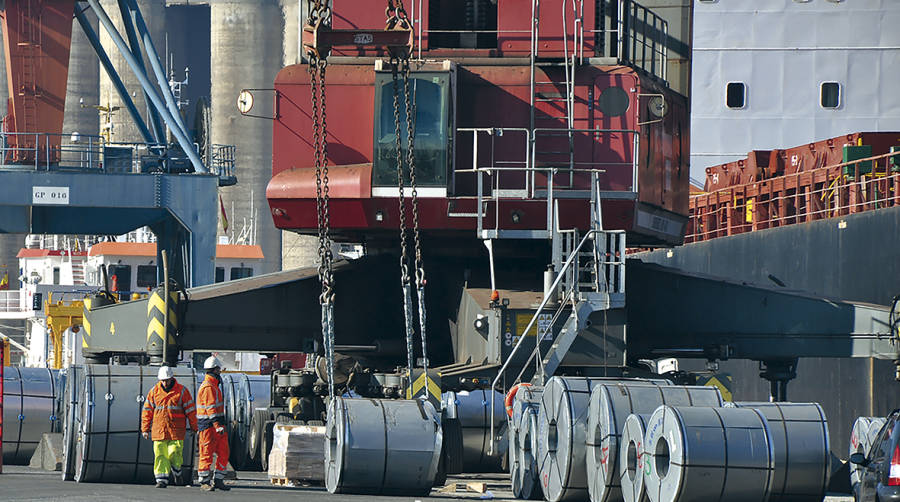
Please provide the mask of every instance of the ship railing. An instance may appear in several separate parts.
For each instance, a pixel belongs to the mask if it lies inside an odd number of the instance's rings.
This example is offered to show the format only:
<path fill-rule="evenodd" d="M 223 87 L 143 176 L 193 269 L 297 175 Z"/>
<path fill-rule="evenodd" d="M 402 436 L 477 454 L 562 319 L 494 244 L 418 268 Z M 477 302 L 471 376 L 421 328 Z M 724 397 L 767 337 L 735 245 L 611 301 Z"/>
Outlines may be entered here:
<path fill-rule="evenodd" d="M 562 0 L 563 26 L 562 36 L 566 51 L 571 46 L 580 63 L 587 53 L 587 57 L 608 57 L 615 58 L 622 63 L 637 67 L 663 80 L 667 80 L 668 46 L 668 22 L 648 8 L 632 0 L 596 0 L 596 23 L 592 29 L 586 29 L 584 22 L 584 0 Z M 417 57 L 421 60 L 426 37 L 432 50 L 434 44 L 431 35 L 454 35 L 467 36 L 474 39 L 470 44 L 473 49 L 478 47 L 477 38 L 481 34 L 496 35 L 521 35 L 523 39 L 532 38 L 531 51 L 534 57 L 539 57 L 538 24 L 542 14 L 540 0 L 532 0 L 532 26 L 522 29 L 445 29 L 428 27 L 423 19 L 424 0 L 418 0 L 411 3 L 410 13 L 416 40 Z M 570 32 L 567 24 L 570 20 L 573 24 Z"/>
<path fill-rule="evenodd" d="M 187 156 L 176 149 L 142 143 L 106 141 L 103 137 L 94 135 L 41 133 L 22 133 L 0 132 L 0 157 L 4 168 L 28 169 L 37 171 L 70 170 L 91 171 L 109 173 L 186 172 L 193 172 L 193 168 Z M 235 145 L 212 144 L 209 162 L 210 172 L 222 178 L 234 178 Z"/>
<path fill-rule="evenodd" d="M 900 153 L 892 152 L 761 180 L 692 196 L 690 200 L 690 215 L 685 242 L 701 241 L 758 230 L 837 217 L 879 209 L 900 206 Z"/>
<path fill-rule="evenodd" d="M 600 188 L 600 198 L 618 198 L 633 199 L 637 197 L 638 185 L 639 133 L 631 129 L 537 129 L 532 132 L 524 128 L 457 128 L 457 135 L 471 135 L 471 164 L 469 168 L 454 170 L 454 193 L 459 193 L 457 175 L 475 174 L 476 207 L 474 212 L 460 215 L 474 217 L 477 221 L 477 234 L 484 239 L 507 237 L 522 238 L 551 238 L 558 199 L 590 199 L 597 179 Z M 503 228 L 505 221 L 501 221 L 499 209 L 503 199 L 542 200 L 546 207 L 546 220 L 543 228 L 524 230 Z M 615 141 L 621 147 L 618 154 L 623 160 L 595 160 L 591 158 L 570 157 L 570 151 L 537 150 L 540 148 L 552 148 L 553 139 L 567 143 L 567 138 L 573 135 L 587 146 L 590 141 L 608 140 L 605 144 Z M 493 220 L 488 219 L 488 207 L 493 207 Z M 585 148 L 592 157 L 594 148 Z M 484 150 L 484 144 L 489 144 L 489 150 Z M 510 137 L 517 138 L 511 142 Z"/>
<path fill-rule="evenodd" d="M 222 179 L 235 177 L 235 145 L 212 144 L 210 150 L 210 158 L 208 164 L 209 172 L 217 175 Z"/>
<path fill-rule="evenodd" d="M 0 132 L 0 158 L 5 167 L 17 167 L 36 170 L 49 170 L 60 167 L 78 169 L 99 169 L 101 165 L 100 159 L 102 150 L 102 138 L 98 136 L 74 134 L 69 135 L 45 133 L 24 133 Z"/>
<path fill-rule="evenodd" d="M 615 10 L 616 18 L 609 21 L 617 26 L 615 32 L 616 40 L 611 49 L 615 51 L 615 57 L 621 61 L 632 66 L 640 68 L 652 75 L 667 81 L 668 52 L 668 23 L 654 12 L 638 3 L 631 0 L 619 0 Z M 600 17 L 605 20 L 605 15 Z"/>

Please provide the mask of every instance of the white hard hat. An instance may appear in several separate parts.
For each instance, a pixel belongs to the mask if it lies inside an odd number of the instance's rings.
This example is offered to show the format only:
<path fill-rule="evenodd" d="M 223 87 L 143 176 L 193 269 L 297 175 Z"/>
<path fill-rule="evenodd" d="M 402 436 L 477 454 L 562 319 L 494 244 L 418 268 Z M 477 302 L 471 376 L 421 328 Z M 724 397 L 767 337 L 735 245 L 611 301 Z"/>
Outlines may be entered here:
<path fill-rule="evenodd" d="M 173 367 L 168 366 L 160 366 L 158 374 L 158 380 L 165 380 L 174 377 Z"/>
<path fill-rule="evenodd" d="M 217 367 L 222 368 L 223 366 L 221 362 L 218 358 L 214 356 L 210 356 L 205 360 L 204 365 L 204 369 L 211 369 Z"/>

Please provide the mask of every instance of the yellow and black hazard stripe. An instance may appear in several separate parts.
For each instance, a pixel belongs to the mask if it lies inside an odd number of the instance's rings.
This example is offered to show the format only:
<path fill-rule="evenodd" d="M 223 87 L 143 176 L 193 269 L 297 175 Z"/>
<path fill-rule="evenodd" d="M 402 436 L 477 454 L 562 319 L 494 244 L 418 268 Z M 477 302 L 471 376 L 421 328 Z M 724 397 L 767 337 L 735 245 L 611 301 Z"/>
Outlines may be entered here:
<path fill-rule="evenodd" d="M 413 380 L 412 387 L 407 389 L 407 399 L 414 399 L 426 396 L 428 401 L 432 402 L 436 409 L 440 409 L 441 397 L 441 374 L 433 370 L 426 373 L 421 368 L 413 369 Z"/>
<path fill-rule="evenodd" d="M 82 319 L 82 327 L 84 331 L 82 338 L 82 348 L 89 348 L 88 341 L 91 335 L 91 316 L 90 312 L 92 305 L 92 296 L 86 296 L 83 301 L 83 305 L 84 309 Z"/>
<path fill-rule="evenodd" d="M 169 291 L 169 304 L 165 301 L 163 288 L 158 288 L 151 293 L 148 299 L 147 310 L 148 319 L 147 334 L 147 350 L 152 355 L 161 355 L 163 350 L 163 344 L 167 337 L 169 345 L 175 345 L 174 335 L 178 326 L 178 312 L 179 295 L 177 291 Z M 163 326 L 166 321 L 164 313 L 168 307 L 168 330 Z"/>

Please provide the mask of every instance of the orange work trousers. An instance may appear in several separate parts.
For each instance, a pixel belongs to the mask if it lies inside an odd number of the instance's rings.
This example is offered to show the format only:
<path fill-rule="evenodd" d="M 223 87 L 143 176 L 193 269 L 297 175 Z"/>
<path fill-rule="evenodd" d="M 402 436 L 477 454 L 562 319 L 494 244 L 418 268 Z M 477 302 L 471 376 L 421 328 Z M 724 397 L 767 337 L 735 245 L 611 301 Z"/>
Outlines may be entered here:
<path fill-rule="evenodd" d="M 214 426 L 199 432 L 199 458 L 198 475 L 201 480 L 211 480 L 214 472 L 215 478 L 224 479 L 229 457 L 229 447 L 227 437 L 225 433 L 217 433 Z M 213 455 L 216 455 L 215 467 L 213 464 Z M 212 467 L 213 473 L 210 472 Z"/>

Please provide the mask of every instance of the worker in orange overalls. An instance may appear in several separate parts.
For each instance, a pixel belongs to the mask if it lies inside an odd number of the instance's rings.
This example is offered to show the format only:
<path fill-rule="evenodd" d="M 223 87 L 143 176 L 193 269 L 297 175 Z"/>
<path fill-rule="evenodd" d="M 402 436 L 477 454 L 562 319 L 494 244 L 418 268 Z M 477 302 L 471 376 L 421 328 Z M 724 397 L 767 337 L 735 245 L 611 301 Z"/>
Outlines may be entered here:
<path fill-rule="evenodd" d="M 204 361 L 205 378 L 198 391 L 197 406 L 197 413 L 199 428 L 199 473 L 201 488 L 206 491 L 213 491 L 218 488 L 226 491 L 231 489 L 223 482 L 229 456 L 229 447 L 226 435 L 224 407 L 224 397 L 220 375 L 222 364 L 220 360 L 213 355 Z M 213 457 L 216 456 L 215 465 Z"/>
<path fill-rule="evenodd" d="M 185 485 L 181 470 L 187 421 L 192 431 L 196 431 L 198 427 L 194 401 L 189 391 L 175 380 L 172 367 L 161 366 L 158 373 L 158 382 L 149 392 L 144 403 L 141 416 L 141 432 L 144 439 L 150 439 L 152 434 L 154 457 L 154 473 L 157 488 L 164 488 L 168 487 L 170 472 L 176 485 Z"/>

